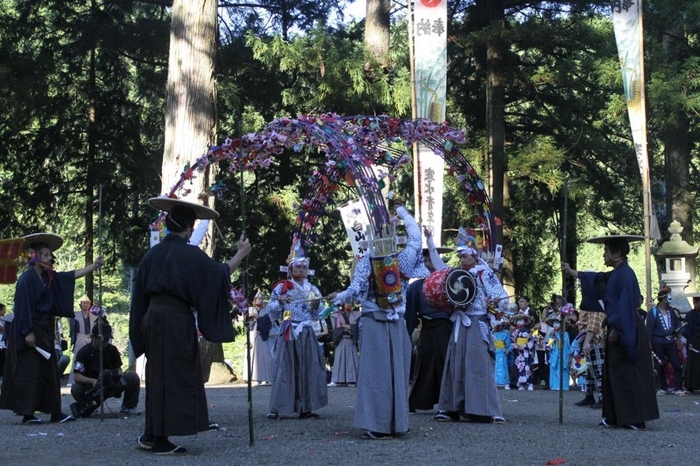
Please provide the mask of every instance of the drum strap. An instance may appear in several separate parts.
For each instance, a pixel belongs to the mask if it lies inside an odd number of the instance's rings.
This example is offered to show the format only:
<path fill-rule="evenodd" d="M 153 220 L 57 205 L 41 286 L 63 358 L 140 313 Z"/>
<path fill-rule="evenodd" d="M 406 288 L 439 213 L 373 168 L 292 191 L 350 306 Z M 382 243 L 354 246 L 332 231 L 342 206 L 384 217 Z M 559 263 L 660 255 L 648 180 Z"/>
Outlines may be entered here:
<path fill-rule="evenodd" d="M 471 325 L 471 320 L 469 316 L 465 312 L 461 310 L 455 310 L 451 315 L 450 319 L 454 324 L 454 330 L 453 332 L 454 342 L 457 342 L 459 336 L 461 326 L 470 327 Z"/>

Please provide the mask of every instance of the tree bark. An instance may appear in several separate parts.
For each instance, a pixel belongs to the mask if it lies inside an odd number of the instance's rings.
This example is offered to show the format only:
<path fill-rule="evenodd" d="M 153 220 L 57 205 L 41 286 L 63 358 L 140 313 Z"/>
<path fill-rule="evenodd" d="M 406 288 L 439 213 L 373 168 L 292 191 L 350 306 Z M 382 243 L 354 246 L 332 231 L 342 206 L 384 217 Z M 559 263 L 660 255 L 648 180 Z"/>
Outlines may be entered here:
<path fill-rule="evenodd" d="M 490 161 L 491 173 L 490 173 L 492 205 L 494 214 L 506 223 L 508 193 L 504 177 L 508 167 L 508 160 L 504 150 L 505 144 L 505 94 L 503 72 L 504 43 L 501 38 L 501 34 L 497 33 L 490 36 L 487 42 L 486 51 L 486 117 L 485 128 L 487 148 L 487 157 Z M 495 25 L 500 30 L 504 23 L 504 8 L 502 0 L 491 0 L 481 6 L 487 8 L 485 15 L 489 25 Z M 507 291 L 512 294 L 515 286 L 513 270 L 512 249 L 504 247 L 503 281 Z M 507 246 L 507 236 L 508 230 L 501 227 L 498 236 L 503 244 Z"/>
<path fill-rule="evenodd" d="M 203 154 L 215 140 L 215 104 L 216 100 L 214 71 L 216 48 L 216 0 L 175 0 L 173 3 L 168 72 L 166 88 L 166 104 L 164 150 L 162 169 L 162 185 L 164 192 L 168 192 L 180 178 L 185 165 Z M 192 202 L 203 189 L 203 178 L 199 177 L 192 182 L 190 192 Z"/>
<path fill-rule="evenodd" d="M 390 16 L 391 0 L 367 0 L 366 5 L 365 36 L 365 46 L 368 51 L 373 54 L 383 67 L 388 66 L 389 62 L 388 56 L 390 41 Z"/>
<path fill-rule="evenodd" d="M 694 208 L 693 195 L 691 191 L 690 168 L 691 158 L 690 151 L 691 145 L 689 133 L 689 123 L 687 114 L 685 110 L 677 105 L 669 110 L 663 135 L 664 142 L 665 174 L 667 194 L 667 207 L 668 217 L 660 232 L 665 239 L 669 233 L 667 229 L 672 221 L 677 220 L 683 228 L 681 236 L 688 244 L 693 245 L 693 212 Z M 684 37 L 682 29 L 677 25 L 671 27 L 663 37 L 662 44 L 669 62 L 680 62 L 683 57 L 684 42 L 677 40 Z M 691 273 L 690 284 L 694 283 L 696 261 L 696 257 L 687 257 L 687 272 Z"/>
<path fill-rule="evenodd" d="M 217 46 L 217 0 L 173 0 L 168 73 L 166 89 L 166 103 L 164 149 L 162 168 L 162 193 L 169 193 L 179 180 L 186 164 L 195 162 L 216 140 L 216 102 L 215 61 Z M 197 178 L 187 182 L 187 192 L 181 197 L 193 202 L 200 202 L 206 192 L 213 167 L 209 166 L 205 174 L 196 173 Z M 205 381 L 209 376 L 212 363 L 224 361 L 221 344 L 207 343 L 200 345 Z M 210 256 L 213 250 L 213 244 L 207 240 L 205 250 Z"/>

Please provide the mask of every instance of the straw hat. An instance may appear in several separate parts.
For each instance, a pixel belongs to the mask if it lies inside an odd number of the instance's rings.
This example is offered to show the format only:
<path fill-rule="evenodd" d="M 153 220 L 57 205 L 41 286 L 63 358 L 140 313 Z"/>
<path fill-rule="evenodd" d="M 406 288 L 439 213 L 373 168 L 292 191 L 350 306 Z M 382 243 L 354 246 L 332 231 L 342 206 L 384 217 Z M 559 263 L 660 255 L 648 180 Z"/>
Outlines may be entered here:
<path fill-rule="evenodd" d="M 33 248 L 33 245 L 38 244 L 46 244 L 52 252 L 59 250 L 63 243 L 63 238 L 55 234 L 49 233 L 33 233 L 35 234 L 30 234 L 23 237 L 24 241 L 23 248 L 28 249 Z"/>

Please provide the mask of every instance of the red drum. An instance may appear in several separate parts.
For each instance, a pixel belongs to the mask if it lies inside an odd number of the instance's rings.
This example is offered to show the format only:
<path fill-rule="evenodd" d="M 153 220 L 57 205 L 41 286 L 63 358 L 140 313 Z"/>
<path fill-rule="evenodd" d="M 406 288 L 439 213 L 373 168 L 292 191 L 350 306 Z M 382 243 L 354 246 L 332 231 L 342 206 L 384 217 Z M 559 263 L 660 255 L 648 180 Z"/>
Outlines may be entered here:
<path fill-rule="evenodd" d="M 452 310 L 456 307 L 461 308 L 465 307 L 472 302 L 476 293 L 476 283 L 472 274 L 465 270 L 460 268 L 450 269 L 446 268 L 432 273 L 423 283 L 423 293 L 427 304 L 436 309 L 446 311 Z"/>

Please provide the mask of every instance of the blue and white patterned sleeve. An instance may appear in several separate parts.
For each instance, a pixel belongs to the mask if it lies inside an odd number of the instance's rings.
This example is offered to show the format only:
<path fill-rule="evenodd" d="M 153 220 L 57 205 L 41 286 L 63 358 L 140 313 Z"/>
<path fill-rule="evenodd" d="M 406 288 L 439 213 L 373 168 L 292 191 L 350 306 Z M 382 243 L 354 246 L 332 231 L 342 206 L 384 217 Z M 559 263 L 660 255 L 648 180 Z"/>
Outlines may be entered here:
<path fill-rule="evenodd" d="M 334 300 L 333 303 L 337 305 L 350 300 L 362 301 L 366 298 L 369 286 L 369 280 L 371 273 L 371 269 L 369 257 L 367 254 L 357 262 L 349 287 L 345 290 L 340 292 Z"/>
<path fill-rule="evenodd" d="M 442 270 L 449 267 L 442 259 L 435 246 L 433 238 L 432 236 L 427 239 L 427 244 L 429 251 L 431 261 L 435 270 L 437 271 Z"/>
<path fill-rule="evenodd" d="M 503 310 L 506 310 L 508 302 L 508 295 L 497 276 L 490 268 L 487 268 L 482 275 L 482 279 L 484 286 L 484 291 L 487 298 L 496 302 L 499 308 Z"/>
<path fill-rule="evenodd" d="M 272 320 L 275 320 L 280 318 L 284 309 L 284 305 L 278 301 L 283 285 L 284 284 L 280 283 L 276 286 L 275 286 L 271 293 L 270 299 L 265 309 L 269 313 Z"/>

